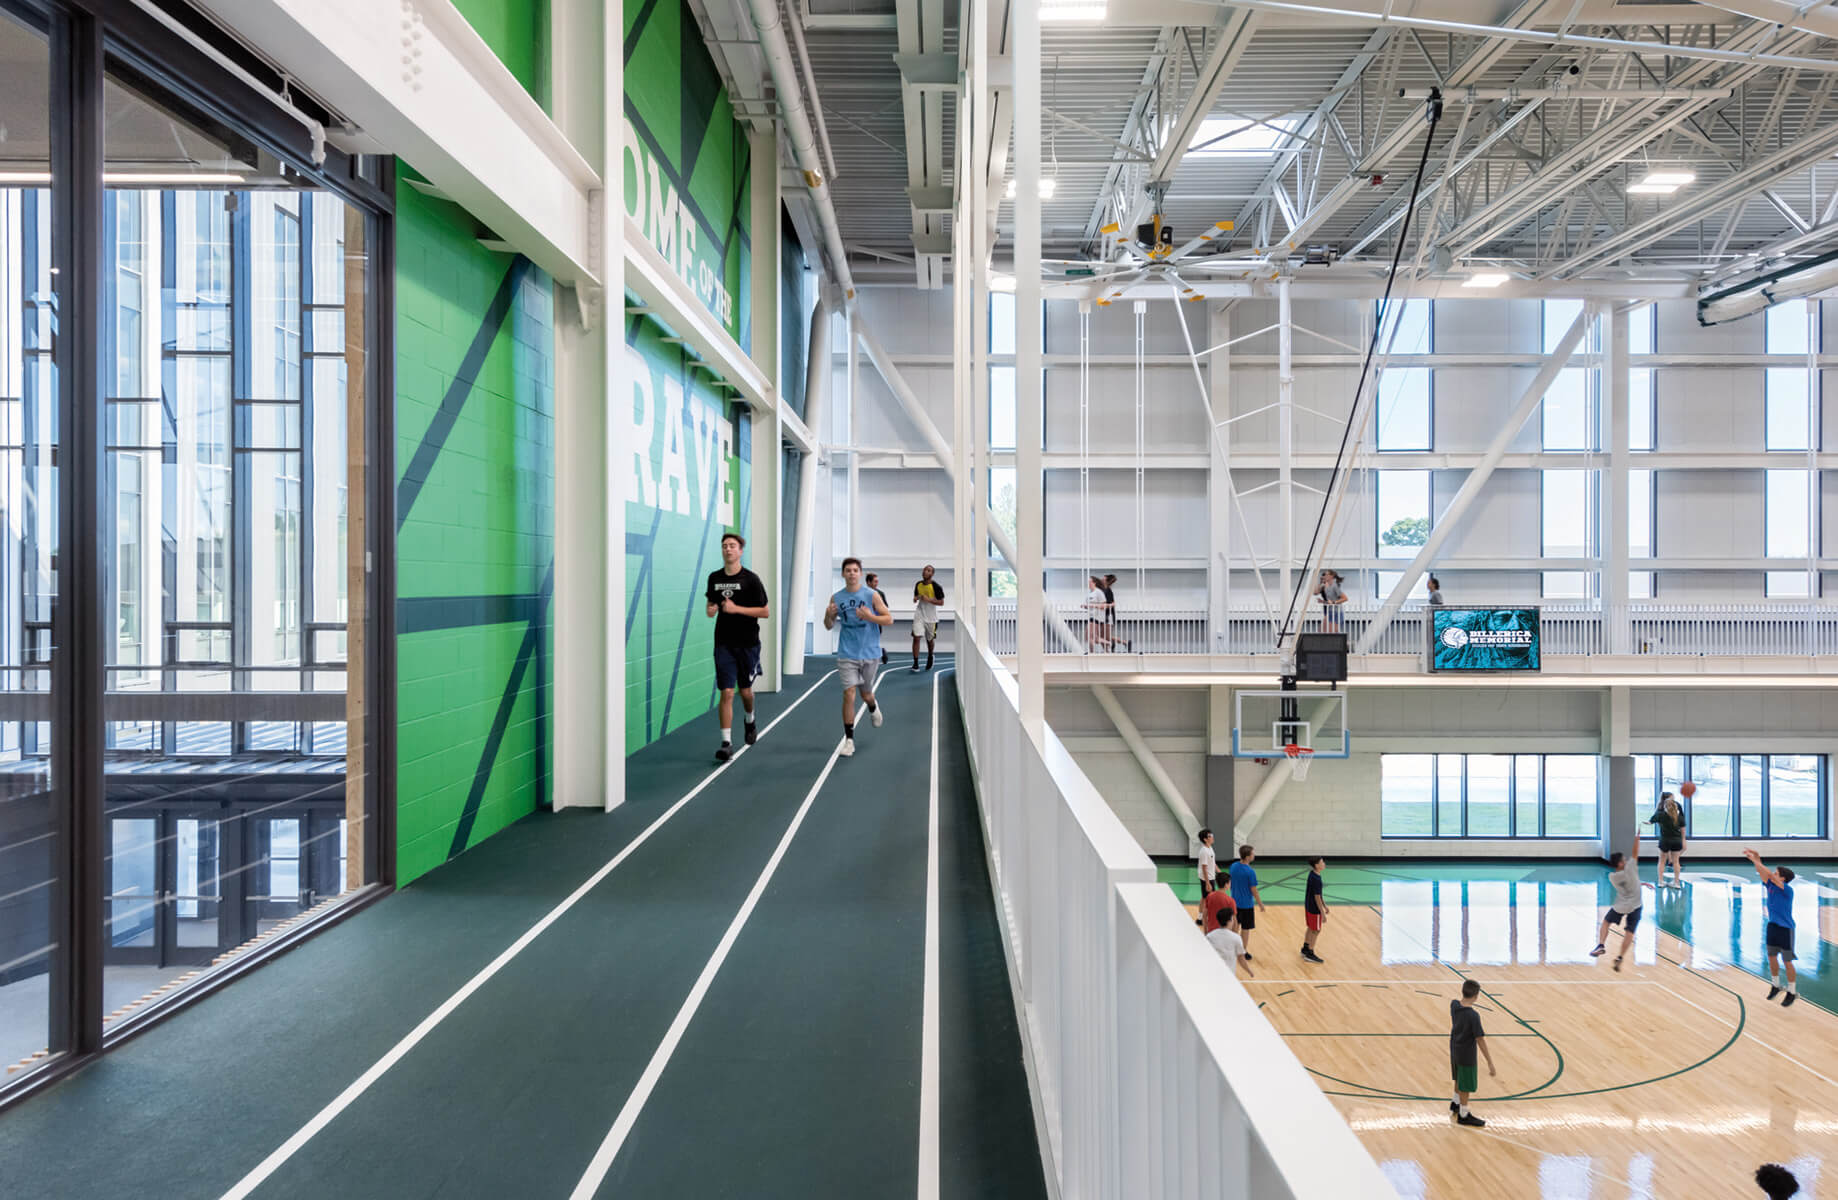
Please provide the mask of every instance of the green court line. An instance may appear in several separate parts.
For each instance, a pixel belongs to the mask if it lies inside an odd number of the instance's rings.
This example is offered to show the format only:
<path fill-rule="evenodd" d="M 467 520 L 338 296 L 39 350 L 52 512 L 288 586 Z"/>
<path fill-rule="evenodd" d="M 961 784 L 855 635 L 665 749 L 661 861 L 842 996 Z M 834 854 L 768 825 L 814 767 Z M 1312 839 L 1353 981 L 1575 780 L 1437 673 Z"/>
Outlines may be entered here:
<path fill-rule="evenodd" d="M 1277 994 L 1277 998 L 1291 994 L 1297 989 L 1291 988 Z"/>

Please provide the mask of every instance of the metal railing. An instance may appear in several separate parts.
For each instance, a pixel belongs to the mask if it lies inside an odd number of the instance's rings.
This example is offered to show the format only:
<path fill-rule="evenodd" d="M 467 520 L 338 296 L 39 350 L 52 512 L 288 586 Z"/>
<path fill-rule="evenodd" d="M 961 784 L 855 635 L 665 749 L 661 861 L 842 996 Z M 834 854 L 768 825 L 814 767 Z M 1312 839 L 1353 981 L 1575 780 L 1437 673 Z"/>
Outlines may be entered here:
<path fill-rule="evenodd" d="M 1016 682 L 972 627 L 960 623 L 957 677 L 998 903 L 1056 1195 L 1096 1199 L 1254 1197 L 1264 1200 L 1396 1196 L 1376 1163 L 1212 948 L 1050 727 L 1037 740 L 1021 723 Z"/>
<path fill-rule="evenodd" d="M 1605 607 L 1587 602 L 1547 602 L 1540 605 L 1544 656 L 1590 656 L 1612 654 L 1718 657 L 1838 655 L 1838 607 L 1802 604 L 1672 605 L 1650 602 Z M 1048 655 L 1085 653 L 1275 655 L 1272 623 L 1264 612 L 1235 611 L 1227 614 L 1215 637 L 1209 634 L 1209 615 L 1196 608 L 1133 608 L 1101 623 L 1079 604 L 1047 602 L 1042 642 Z M 1420 656 L 1426 647 L 1428 614 L 1426 605 L 1402 609 L 1367 654 Z M 1013 600 L 991 599 L 989 646 L 999 656 L 1016 653 L 1016 614 Z M 1338 624 L 1355 647 L 1363 640 L 1376 614 L 1347 610 Z M 1070 650 L 1052 626 L 1056 608 L 1080 643 L 1079 651 Z M 1327 628 L 1317 610 L 1302 627 L 1309 632 Z"/>

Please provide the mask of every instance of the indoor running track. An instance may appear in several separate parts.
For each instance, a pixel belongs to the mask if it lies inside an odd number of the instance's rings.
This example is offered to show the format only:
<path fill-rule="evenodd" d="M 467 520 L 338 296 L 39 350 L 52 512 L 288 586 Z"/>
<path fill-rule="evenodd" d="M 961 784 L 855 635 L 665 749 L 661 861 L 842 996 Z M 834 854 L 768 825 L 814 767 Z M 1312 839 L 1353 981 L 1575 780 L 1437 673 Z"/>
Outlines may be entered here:
<path fill-rule="evenodd" d="M 785 692 L 760 699 L 761 742 L 715 772 L 710 717 L 628 759 L 628 802 L 614 813 L 537 814 L 116 1051 L 70 1080 L 0 1116 L 0 1193 L 10 1195 L 202 1197 L 675 1197 L 1044 1196 L 1040 1160 L 949 665 L 915 675 L 895 661 L 883 682 L 886 725 L 858 728 L 858 754 L 839 759 L 839 684 L 821 659 Z M 928 863 L 934 769 L 938 787 L 935 1089 L 925 1077 Z"/>

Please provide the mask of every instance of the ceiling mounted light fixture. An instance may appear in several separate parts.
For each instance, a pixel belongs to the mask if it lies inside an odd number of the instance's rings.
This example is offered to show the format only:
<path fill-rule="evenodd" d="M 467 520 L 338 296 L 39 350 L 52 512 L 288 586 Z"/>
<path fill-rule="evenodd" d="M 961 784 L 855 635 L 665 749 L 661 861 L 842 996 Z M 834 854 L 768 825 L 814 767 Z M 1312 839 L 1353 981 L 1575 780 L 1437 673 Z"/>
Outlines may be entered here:
<path fill-rule="evenodd" d="M 1498 287 L 1509 281 L 1511 277 L 1508 273 L 1492 272 L 1479 272 L 1471 275 L 1460 285 L 1464 288 L 1489 289 Z"/>
<path fill-rule="evenodd" d="M 1039 10 L 1039 18 L 1042 23 L 1097 23 L 1105 20 L 1107 7 L 1104 0 L 1042 0 Z"/>
<path fill-rule="evenodd" d="M 1647 175 L 1638 182 L 1628 185 L 1626 190 L 1629 194 L 1652 195 L 1668 195 L 1695 181 L 1696 177 L 1695 172 L 1683 171 L 1649 171 Z"/>
<path fill-rule="evenodd" d="M 1040 179 L 1038 186 L 1038 196 L 1044 200 L 1052 199 L 1056 192 L 1056 179 L 1049 177 Z M 1017 196 L 1017 185 L 1015 180 L 1011 179 L 1006 183 L 1005 198 L 1012 200 Z"/>
<path fill-rule="evenodd" d="M 1016 290 L 1016 281 L 1013 275 L 996 273 L 990 276 L 989 283 L 990 291 L 1012 293 Z"/>

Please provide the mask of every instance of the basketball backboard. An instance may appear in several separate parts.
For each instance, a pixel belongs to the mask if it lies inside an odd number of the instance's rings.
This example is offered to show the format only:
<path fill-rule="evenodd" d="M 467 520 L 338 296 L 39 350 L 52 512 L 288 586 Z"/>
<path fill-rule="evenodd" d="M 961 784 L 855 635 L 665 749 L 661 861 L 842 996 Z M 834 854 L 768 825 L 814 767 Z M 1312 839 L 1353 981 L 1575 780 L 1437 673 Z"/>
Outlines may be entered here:
<path fill-rule="evenodd" d="M 1312 748 L 1316 758 L 1344 758 L 1350 756 L 1350 734 L 1346 724 L 1346 693 L 1341 691 L 1271 691 L 1241 690 L 1234 693 L 1233 755 L 1239 757 L 1272 757 L 1285 755 L 1285 746 L 1293 744 Z"/>

